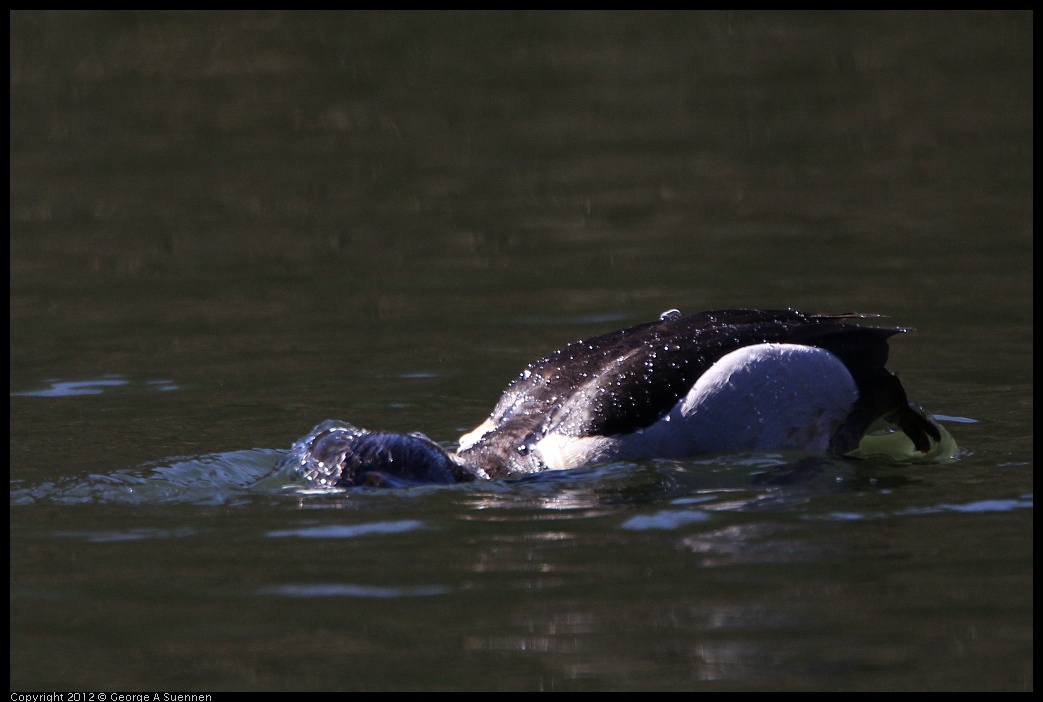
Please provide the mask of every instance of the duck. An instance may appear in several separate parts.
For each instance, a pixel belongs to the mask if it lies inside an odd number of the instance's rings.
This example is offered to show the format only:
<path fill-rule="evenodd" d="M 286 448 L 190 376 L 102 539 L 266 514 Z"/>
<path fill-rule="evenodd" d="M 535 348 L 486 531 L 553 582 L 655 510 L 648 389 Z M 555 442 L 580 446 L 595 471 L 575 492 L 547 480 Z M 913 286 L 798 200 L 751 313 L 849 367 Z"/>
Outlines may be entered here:
<path fill-rule="evenodd" d="M 891 338 L 911 328 L 871 326 L 860 321 L 881 316 L 851 312 L 809 314 L 791 309 L 723 309 L 685 315 L 669 309 L 656 320 L 568 344 L 528 366 L 509 384 L 488 418 L 461 438 L 452 453 L 420 432 L 408 434 L 362 429 L 334 419 L 322 423 L 295 443 L 279 464 L 310 484 L 325 488 L 458 483 L 507 478 L 620 461 L 688 458 L 715 454 L 795 450 L 847 456 L 855 452 L 870 428 L 882 422 L 907 437 L 915 452 L 926 456 L 941 442 L 945 430 L 920 408 L 910 402 L 900 379 L 886 368 Z"/>

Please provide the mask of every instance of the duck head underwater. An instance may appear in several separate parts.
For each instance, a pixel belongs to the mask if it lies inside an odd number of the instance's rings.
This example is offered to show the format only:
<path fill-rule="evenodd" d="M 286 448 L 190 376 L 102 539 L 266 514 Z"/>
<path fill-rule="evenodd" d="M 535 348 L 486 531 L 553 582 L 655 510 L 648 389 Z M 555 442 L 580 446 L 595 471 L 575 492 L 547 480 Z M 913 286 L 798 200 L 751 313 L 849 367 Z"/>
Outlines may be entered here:
<path fill-rule="evenodd" d="M 878 316 L 852 313 L 804 314 L 795 310 L 713 310 L 685 316 L 671 309 L 658 320 L 573 343 L 528 366 L 505 390 L 489 418 L 461 439 L 456 453 L 450 453 L 424 435 L 364 430 L 338 421 L 325 421 L 296 443 L 278 467 L 290 467 L 307 482 L 325 487 L 396 486 L 495 479 L 621 460 L 694 457 L 707 454 L 799 449 L 845 456 L 855 451 L 871 427 L 882 420 L 909 439 L 915 454 L 928 455 L 942 442 L 945 431 L 921 410 L 910 404 L 900 380 L 885 368 L 889 338 L 909 329 L 864 326 L 850 321 Z"/>

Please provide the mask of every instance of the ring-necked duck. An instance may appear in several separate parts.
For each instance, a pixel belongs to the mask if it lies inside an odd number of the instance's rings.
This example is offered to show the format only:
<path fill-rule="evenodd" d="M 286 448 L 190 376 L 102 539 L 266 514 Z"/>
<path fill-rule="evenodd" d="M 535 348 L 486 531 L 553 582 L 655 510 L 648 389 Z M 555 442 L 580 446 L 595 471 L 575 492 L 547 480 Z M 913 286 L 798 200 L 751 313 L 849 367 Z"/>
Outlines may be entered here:
<path fill-rule="evenodd" d="M 672 309 L 655 321 L 573 343 L 528 366 L 508 387 L 488 419 L 461 439 L 453 455 L 423 435 L 370 431 L 335 421 L 324 422 L 295 444 L 279 467 L 291 466 L 304 479 L 324 486 L 388 485 L 459 482 L 512 476 L 620 460 L 689 457 L 712 453 L 795 449 L 846 454 L 854 450 L 874 422 L 884 420 L 906 435 L 917 453 L 926 454 L 942 440 L 943 430 L 923 412 L 910 405 L 901 382 L 885 368 L 889 338 L 908 329 L 860 326 L 847 320 L 877 316 L 851 313 L 806 314 L 791 310 L 736 310 L 709 311 L 684 317 Z"/>

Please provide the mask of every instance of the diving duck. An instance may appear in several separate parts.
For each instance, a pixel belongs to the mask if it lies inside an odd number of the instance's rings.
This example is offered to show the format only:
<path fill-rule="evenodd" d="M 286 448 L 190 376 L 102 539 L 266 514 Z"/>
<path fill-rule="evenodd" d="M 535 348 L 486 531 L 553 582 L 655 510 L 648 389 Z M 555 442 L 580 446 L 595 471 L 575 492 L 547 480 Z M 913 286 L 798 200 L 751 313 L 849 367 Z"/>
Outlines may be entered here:
<path fill-rule="evenodd" d="M 900 380 L 885 368 L 889 338 L 909 329 L 865 326 L 850 321 L 879 316 L 853 313 L 807 314 L 792 310 L 733 309 L 711 311 L 685 316 L 672 309 L 655 321 L 572 343 L 529 366 L 509 385 L 487 420 L 461 438 L 454 454 L 423 435 L 364 430 L 335 420 L 322 423 L 295 444 L 280 464 L 317 486 L 346 487 L 359 485 L 394 486 L 501 478 L 622 460 L 693 457 L 707 454 L 781 450 L 801 450 L 845 455 L 855 450 L 871 426 L 882 420 L 908 437 L 917 453 L 926 454 L 942 439 L 943 429 L 909 401 Z"/>

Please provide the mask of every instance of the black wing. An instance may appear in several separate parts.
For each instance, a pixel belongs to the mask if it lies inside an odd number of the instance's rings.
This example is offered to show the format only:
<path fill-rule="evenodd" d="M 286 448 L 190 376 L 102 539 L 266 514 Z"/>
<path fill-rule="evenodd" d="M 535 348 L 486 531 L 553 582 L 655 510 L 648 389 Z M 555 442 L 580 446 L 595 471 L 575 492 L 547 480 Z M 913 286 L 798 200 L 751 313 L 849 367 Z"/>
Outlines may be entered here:
<path fill-rule="evenodd" d="M 761 343 L 793 343 L 821 347 L 837 355 L 853 375 L 861 397 L 835 448 L 851 450 L 872 421 L 883 415 L 895 414 L 895 420 L 922 451 L 928 444 L 927 435 L 939 439 L 937 429 L 909 408 L 902 385 L 884 367 L 888 354 L 887 338 L 907 330 L 899 328 L 876 328 L 847 324 L 845 320 L 870 316 L 851 313 L 810 315 L 791 310 L 733 310 L 712 311 L 644 324 L 571 344 L 530 366 L 508 388 L 490 417 L 500 433 L 506 431 L 520 446 L 553 430 L 571 436 L 626 434 L 651 425 L 671 410 L 704 372 L 725 355 L 741 347 Z M 854 445 L 844 448 L 854 434 Z"/>

